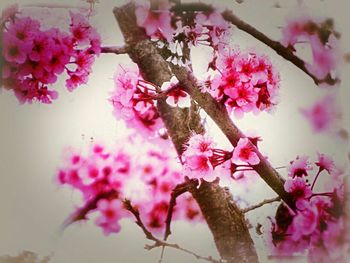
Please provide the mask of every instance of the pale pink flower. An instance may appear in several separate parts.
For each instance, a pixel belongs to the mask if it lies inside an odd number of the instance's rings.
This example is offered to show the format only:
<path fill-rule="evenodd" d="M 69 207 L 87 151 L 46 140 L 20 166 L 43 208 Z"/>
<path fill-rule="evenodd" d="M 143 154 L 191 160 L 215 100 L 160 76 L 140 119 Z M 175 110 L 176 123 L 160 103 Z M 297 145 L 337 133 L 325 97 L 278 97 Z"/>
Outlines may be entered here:
<path fill-rule="evenodd" d="M 232 158 L 234 163 L 238 164 L 239 162 L 243 162 L 247 163 L 251 165 L 255 165 L 259 164 L 260 160 L 255 151 L 253 146 L 249 140 L 248 138 L 241 138 L 238 142 L 236 147 L 234 149 Z"/>
<path fill-rule="evenodd" d="M 287 166 L 288 174 L 289 176 L 293 178 L 296 177 L 300 177 L 307 176 L 308 174 L 307 170 L 308 171 L 313 169 L 308 160 L 310 158 L 306 156 L 297 156 L 295 160 L 291 161 L 288 167 Z"/>
<path fill-rule="evenodd" d="M 190 137 L 190 138 L 187 144 L 186 151 L 185 149 L 184 155 L 193 155 L 195 154 L 208 156 L 208 157 L 213 155 L 213 151 L 212 150 L 215 146 L 214 142 L 212 138 L 206 135 L 199 134 L 195 134 Z"/>
<path fill-rule="evenodd" d="M 335 168 L 334 162 L 332 158 L 331 157 L 324 154 L 317 153 L 318 155 L 318 160 L 315 164 L 318 166 L 320 171 L 325 170 L 330 174 L 332 173 L 332 172 Z"/>
<path fill-rule="evenodd" d="M 170 12 L 166 10 L 162 10 L 162 12 L 153 12 L 150 10 L 149 3 L 137 6 L 135 11 L 137 22 L 137 24 L 145 29 L 147 35 L 151 37 L 156 37 L 161 36 L 159 37 L 164 38 L 169 42 L 171 42 L 174 31 L 171 25 L 171 17 Z"/>
<path fill-rule="evenodd" d="M 340 118 L 340 112 L 337 106 L 335 96 L 331 95 L 327 95 L 320 100 L 315 102 L 309 109 L 301 109 L 302 114 L 305 116 L 310 123 L 314 132 L 330 132 L 337 124 Z"/>
<path fill-rule="evenodd" d="M 306 66 L 309 72 L 319 79 L 323 79 L 334 70 L 336 69 L 337 61 L 337 53 L 335 49 L 335 48 L 329 46 L 325 46 L 320 40 L 318 36 L 314 36 L 310 37 L 310 44 L 312 49 L 313 59 L 313 60 L 312 64 L 307 63 Z"/>
<path fill-rule="evenodd" d="M 214 179 L 212 177 L 214 173 L 213 168 L 211 164 L 208 156 L 204 155 L 187 155 L 189 156 L 185 156 L 184 165 L 184 175 L 188 176 L 191 178 L 195 178 Z"/>
<path fill-rule="evenodd" d="M 124 209 L 122 204 L 120 200 L 118 199 L 109 200 L 105 199 L 102 199 L 98 201 L 97 206 L 97 210 L 100 214 L 100 216 L 96 219 L 95 223 L 100 227 L 103 229 L 105 235 L 109 235 L 111 233 L 117 233 L 119 232 L 121 228 L 119 222 L 123 214 L 122 210 Z"/>
<path fill-rule="evenodd" d="M 292 233 L 291 238 L 296 241 L 300 239 L 301 237 L 306 236 L 312 234 L 316 230 L 318 223 L 318 213 L 317 208 L 311 205 L 306 201 L 305 200 L 303 206 L 302 210 L 299 210 L 293 220 L 291 227 L 293 229 Z"/>

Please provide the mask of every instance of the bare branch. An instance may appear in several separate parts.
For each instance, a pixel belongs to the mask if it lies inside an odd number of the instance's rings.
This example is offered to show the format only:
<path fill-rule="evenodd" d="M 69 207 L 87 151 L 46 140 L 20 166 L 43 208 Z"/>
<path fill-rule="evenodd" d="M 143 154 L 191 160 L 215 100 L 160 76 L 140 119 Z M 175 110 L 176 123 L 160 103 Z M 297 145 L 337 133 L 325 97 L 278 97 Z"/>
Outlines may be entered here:
<path fill-rule="evenodd" d="M 101 53 L 112 53 L 117 55 L 122 54 L 127 54 L 128 52 L 128 47 L 126 46 L 104 46 L 106 47 L 101 47 Z"/>
<path fill-rule="evenodd" d="M 186 178 L 184 183 L 177 185 L 172 191 L 169 206 L 165 223 L 166 223 L 166 228 L 164 236 L 164 240 L 166 241 L 168 237 L 171 233 L 171 223 L 173 211 L 176 204 L 176 198 L 184 193 L 189 191 L 194 188 L 198 186 L 199 183 L 197 179 L 192 179 Z"/>
<path fill-rule="evenodd" d="M 148 230 L 142 221 L 139 212 L 136 208 L 132 206 L 130 200 L 126 199 L 123 201 L 125 209 L 132 213 L 134 216 L 136 220 L 136 224 L 141 228 L 145 235 L 147 239 L 156 242 L 152 245 L 147 245 L 146 244 L 145 249 L 150 250 L 154 248 L 161 247 L 168 247 L 176 249 L 184 252 L 188 254 L 192 255 L 198 259 L 200 259 L 208 261 L 214 263 L 223 263 L 221 262 L 223 261 L 214 259 L 210 256 L 209 257 L 205 257 L 201 256 L 196 253 L 189 250 L 181 247 L 177 244 L 174 244 L 168 243 L 157 238 Z"/>
<path fill-rule="evenodd" d="M 101 193 L 97 195 L 93 198 L 85 203 L 85 205 L 80 208 L 67 218 L 62 225 L 62 229 L 64 229 L 73 223 L 77 221 L 85 220 L 88 213 L 93 210 L 96 209 L 98 201 L 105 198 L 118 198 L 118 194 L 115 190 L 111 190 L 111 191 L 103 193 Z"/>
<path fill-rule="evenodd" d="M 242 209 L 242 212 L 245 213 L 249 212 L 253 210 L 263 206 L 263 205 L 268 204 L 279 201 L 281 201 L 281 198 L 279 197 L 274 197 L 276 198 L 266 199 L 259 203 L 252 206 L 248 207 L 244 209 Z"/>

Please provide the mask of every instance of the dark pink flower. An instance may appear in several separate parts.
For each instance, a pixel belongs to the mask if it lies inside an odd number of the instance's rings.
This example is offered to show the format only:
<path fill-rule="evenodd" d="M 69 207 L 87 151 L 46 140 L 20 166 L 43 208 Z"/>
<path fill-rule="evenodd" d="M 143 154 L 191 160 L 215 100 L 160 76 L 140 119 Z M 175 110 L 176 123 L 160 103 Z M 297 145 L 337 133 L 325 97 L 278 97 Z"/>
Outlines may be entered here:
<path fill-rule="evenodd" d="M 306 199 L 312 196 L 312 192 L 310 188 L 302 178 L 298 177 L 297 177 L 293 179 L 287 179 L 284 185 L 284 189 L 292 195 L 295 200 L 302 199 Z"/>

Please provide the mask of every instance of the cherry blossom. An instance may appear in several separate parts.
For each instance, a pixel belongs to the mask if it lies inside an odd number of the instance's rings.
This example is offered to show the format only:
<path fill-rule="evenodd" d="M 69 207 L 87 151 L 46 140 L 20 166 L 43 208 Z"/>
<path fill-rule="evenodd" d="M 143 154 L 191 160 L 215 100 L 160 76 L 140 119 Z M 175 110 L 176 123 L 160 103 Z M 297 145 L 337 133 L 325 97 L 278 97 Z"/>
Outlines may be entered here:
<path fill-rule="evenodd" d="M 66 81 L 66 86 L 69 91 L 75 89 L 78 85 L 85 84 L 91 71 L 91 67 L 94 60 L 94 56 L 99 54 L 100 50 L 100 38 L 95 29 L 90 25 L 88 21 L 83 15 L 76 13 L 70 13 L 72 22 L 69 28 L 64 29 L 54 28 L 43 30 L 40 22 L 29 17 L 18 15 L 14 16 L 13 20 L 7 21 L 5 29 L 3 33 L 3 52 L 5 63 L 2 76 L 5 87 L 14 91 L 15 95 L 21 103 L 30 103 L 35 100 L 44 103 L 50 103 L 58 97 L 58 91 L 49 89 L 49 85 L 55 83 L 59 75 L 66 72 L 69 77 Z"/>
<path fill-rule="evenodd" d="M 111 233 L 117 233 L 119 232 L 121 228 L 119 224 L 119 220 L 122 218 L 123 212 L 125 213 L 123 210 L 123 206 L 120 200 L 118 199 L 109 200 L 105 199 L 102 199 L 98 201 L 97 206 L 97 210 L 100 215 L 96 220 L 96 225 L 102 228 L 105 234 L 108 235 Z"/>
<path fill-rule="evenodd" d="M 170 106 L 175 107 L 177 106 L 182 108 L 185 107 L 189 107 L 190 105 L 190 100 L 189 95 L 185 92 L 183 87 L 182 87 L 178 80 L 174 75 L 169 82 L 164 82 L 161 87 L 162 91 L 167 93 L 167 97 L 166 101 Z"/>
<path fill-rule="evenodd" d="M 312 196 L 312 192 L 310 188 L 302 178 L 298 177 L 295 178 L 286 180 L 284 187 L 286 191 L 292 194 L 293 198 L 298 199 L 306 199 Z"/>
<path fill-rule="evenodd" d="M 218 85 L 216 81 L 211 81 L 212 78 L 208 77 L 202 90 L 204 92 L 208 92 L 216 99 L 224 102 L 228 110 L 233 113 L 238 118 L 243 117 L 244 113 L 252 112 L 257 113 L 264 110 L 271 111 L 278 101 L 279 76 L 266 56 L 260 56 L 252 52 L 247 53 L 241 52 L 237 47 L 236 49 L 226 48 L 220 52 L 217 59 L 211 67 L 221 75 L 221 81 Z"/>
<path fill-rule="evenodd" d="M 243 162 L 247 163 L 251 165 L 255 165 L 259 164 L 260 160 L 256 153 L 255 152 L 254 148 L 248 138 L 241 138 L 234 149 L 232 159 L 233 157 L 233 162 L 238 163 Z"/>
<path fill-rule="evenodd" d="M 325 79 L 329 76 L 334 79 L 336 78 L 337 60 L 339 56 L 339 52 L 338 43 L 339 33 L 335 31 L 332 19 L 322 19 L 309 16 L 301 16 L 289 20 L 287 24 L 282 30 L 282 38 L 281 43 L 295 52 L 295 45 L 301 42 L 306 42 L 311 48 L 313 58 L 313 62 L 305 62 L 306 69 L 317 78 L 321 80 Z"/>
<path fill-rule="evenodd" d="M 335 168 L 333 159 L 331 157 L 321 153 L 318 153 L 318 160 L 315 164 L 318 166 L 320 171 L 325 170 L 330 174 L 332 173 Z"/>
<path fill-rule="evenodd" d="M 308 160 L 310 158 L 306 156 L 297 156 L 295 160 L 291 161 L 288 167 L 288 175 L 293 178 L 307 176 L 309 171 L 313 169 Z"/>
<path fill-rule="evenodd" d="M 61 185 L 66 185 L 81 192 L 83 199 L 83 207 L 88 206 L 88 214 L 97 213 L 96 225 L 102 228 L 105 234 L 116 233 L 120 231 L 119 220 L 130 217 L 130 213 L 123 208 L 122 201 L 125 198 L 131 199 L 132 203 L 139 211 L 141 217 L 150 229 L 156 234 L 164 234 L 164 224 L 167 213 L 171 192 L 177 184 L 183 183 L 184 177 L 175 156 L 170 155 L 171 151 L 162 151 L 155 146 L 139 137 L 129 136 L 122 141 L 128 141 L 129 148 L 124 147 L 120 144 L 112 148 L 108 148 L 101 143 L 94 143 L 86 152 L 80 152 L 72 148 L 67 149 L 64 154 L 64 163 L 57 171 L 57 182 Z M 194 223 L 202 220 L 198 206 L 190 196 L 182 196 L 177 199 L 179 204 L 174 211 L 173 220 L 186 218 Z M 96 208 L 88 205 L 97 198 Z M 137 154 L 134 153 L 137 148 Z"/>
<path fill-rule="evenodd" d="M 301 112 L 307 119 L 311 125 L 313 131 L 318 133 L 323 132 L 330 132 L 336 127 L 338 122 L 340 118 L 340 114 L 339 110 L 337 106 L 336 98 L 332 95 L 325 95 L 321 100 L 317 101 L 308 109 L 302 109 Z"/>
<path fill-rule="evenodd" d="M 158 130 L 162 128 L 163 124 L 156 108 L 156 104 L 152 97 L 156 95 L 155 87 L 143 80 L 139 73 L 137 66 L 130 66 L 128 67 L 120 65 L 117 70 L 114 77 L 115 88 L 111 93 L 110 100 L 112 103 L 114 111 L 113 112 L 116 118 L 124 120 L 128 127 L 139 129 L 144 135 L 150 136 L 156 134 Z"/>

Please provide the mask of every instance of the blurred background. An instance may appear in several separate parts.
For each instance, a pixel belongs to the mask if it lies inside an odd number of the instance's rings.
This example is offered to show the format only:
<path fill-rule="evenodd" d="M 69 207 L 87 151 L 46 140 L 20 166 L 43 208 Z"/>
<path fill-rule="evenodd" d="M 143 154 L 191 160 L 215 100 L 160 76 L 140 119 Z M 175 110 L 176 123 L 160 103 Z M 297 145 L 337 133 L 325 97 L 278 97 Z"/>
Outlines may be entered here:
<path fill-rule="evenodd" d="M 101 54 L 94 64 L 88 84 L 78 87 L 72 94 L 64 89 L 64 77 L 56 85 L 60 97 L 50 105 L 34 103 L 30 105 L 20 105 L 12 92 L 0 89 L 0 255 L 17 255 L 24 250 L 33 251 L 41 257 L 51 256 L 50 263 L 108 263 L 130 262 L 139 263 L 158 262 L 161 249 L 143 250 L 144 245 L 149 243 L 136 225 L 129 220 L 122 221 L 122 232 L 107 237 L 90 221 L 71 225 L 62 233 L 59 228 L 64 220 L 80 202 L 80 196 L 68 189 L 59 187 L 53 179 L 62 161 L 64 147 L 72 146 L 78 149 L 85 149 L 94 141 L 100 141 L 112 145 L 127 133 L 124 124 L 115 120 L 112 114 L 112 107 L 108 101 L 109 93 L 113 88 L 113 75 L 119 63 L 127 63 L 131 60 L 125 55 Z M 344 169 L 348 168 L 349 141 L 333 134 L 314 134 L 308 122 L 300 113 L 300 108 L 308 108 L 328 91 L 316 87 L 312 80 L 290 63 L 282 59 L 269 48 L 235 28 L 232 38 L 232 44 L 238 44 L 243 49 L 251 49 L 268 55 L 281 75 L 280 102 L 274 113 L 248 114 L 236 123 L 245 132 L 253 131 L 264 139 L 260 145 L 262 152 L 267 155 L 274 166 L 285 166 L 298 155 L 309 155 L 315 159 L 317 152 L 327 153 L 333 157 L 338 165 Z M 350 53 L 349 12 L 350 4 L 345 0 L 304 1 L 280 0 L 238 0 L 222 1 L 202 1 L 229 8 L 242 19 L 278 41 L 281 37 L 280 29 L 285 23 L 285 18 L 295 15 L 302 10 L 316 16 L 328 16 L 334 19 L 336 29 L 342 34 L 341 43 L 344 53 Z M 38 1 L 21 0 L 17 2 L 23 12 L 33 15 L 47 26 L 69 24 L 68 6 L 73 11 L 91 7 L 87 1 L 66 0 Z M 186 222 L 174 222 L 170 241 L 175 242 L 204 256 L 218 257 L 213 239 L 206 224 L 190 224 Z M 112 8 L 127 2 L 100 0 L 93 6 L 95 15 L 91 17 L 91 21 L 101 34 L 103 45 L 123 45 L 123 39 L 112 13 Z M 270 261 L 266 241 L 267 215 L 274 216 L 276 205 L 272 204 L 249 213 L 248 218 L 252 226 L 251 231 L 262 263 Z M 244 200 L 245 204 L 254 204 L 265 198 L 274 197 L 274 193 L 258 178 L 250 178 L 241 182 L 232 182 L 231 188 L 235 198 Z M 350 64 L 339 60 L 339 68 L 342 81 L 337 90 L 338 104 L 342 112 L 342 128 L 349 131 L 350 125 L 349 101 L 350 97 Z M 192 53 L 195 72 L 200 77 L 209 58 L 205 48 L 196 48 Z M 195 258 L 175 250 L 165 249 L 164 263 L 186 262 L 196 262 Z M 209 132 L 221 146 L 228 144 L 214 124 L 208 121 Z M 256 235 L 255 227 L 258 223 L 262 224 L 263 235 Z M 0 4 L 1 9 L 17 1 L 2 0 Z M 299 256 L 295 261 L 303 262 Z M 283 168 L 280 174 L 285 175 Z"/>

